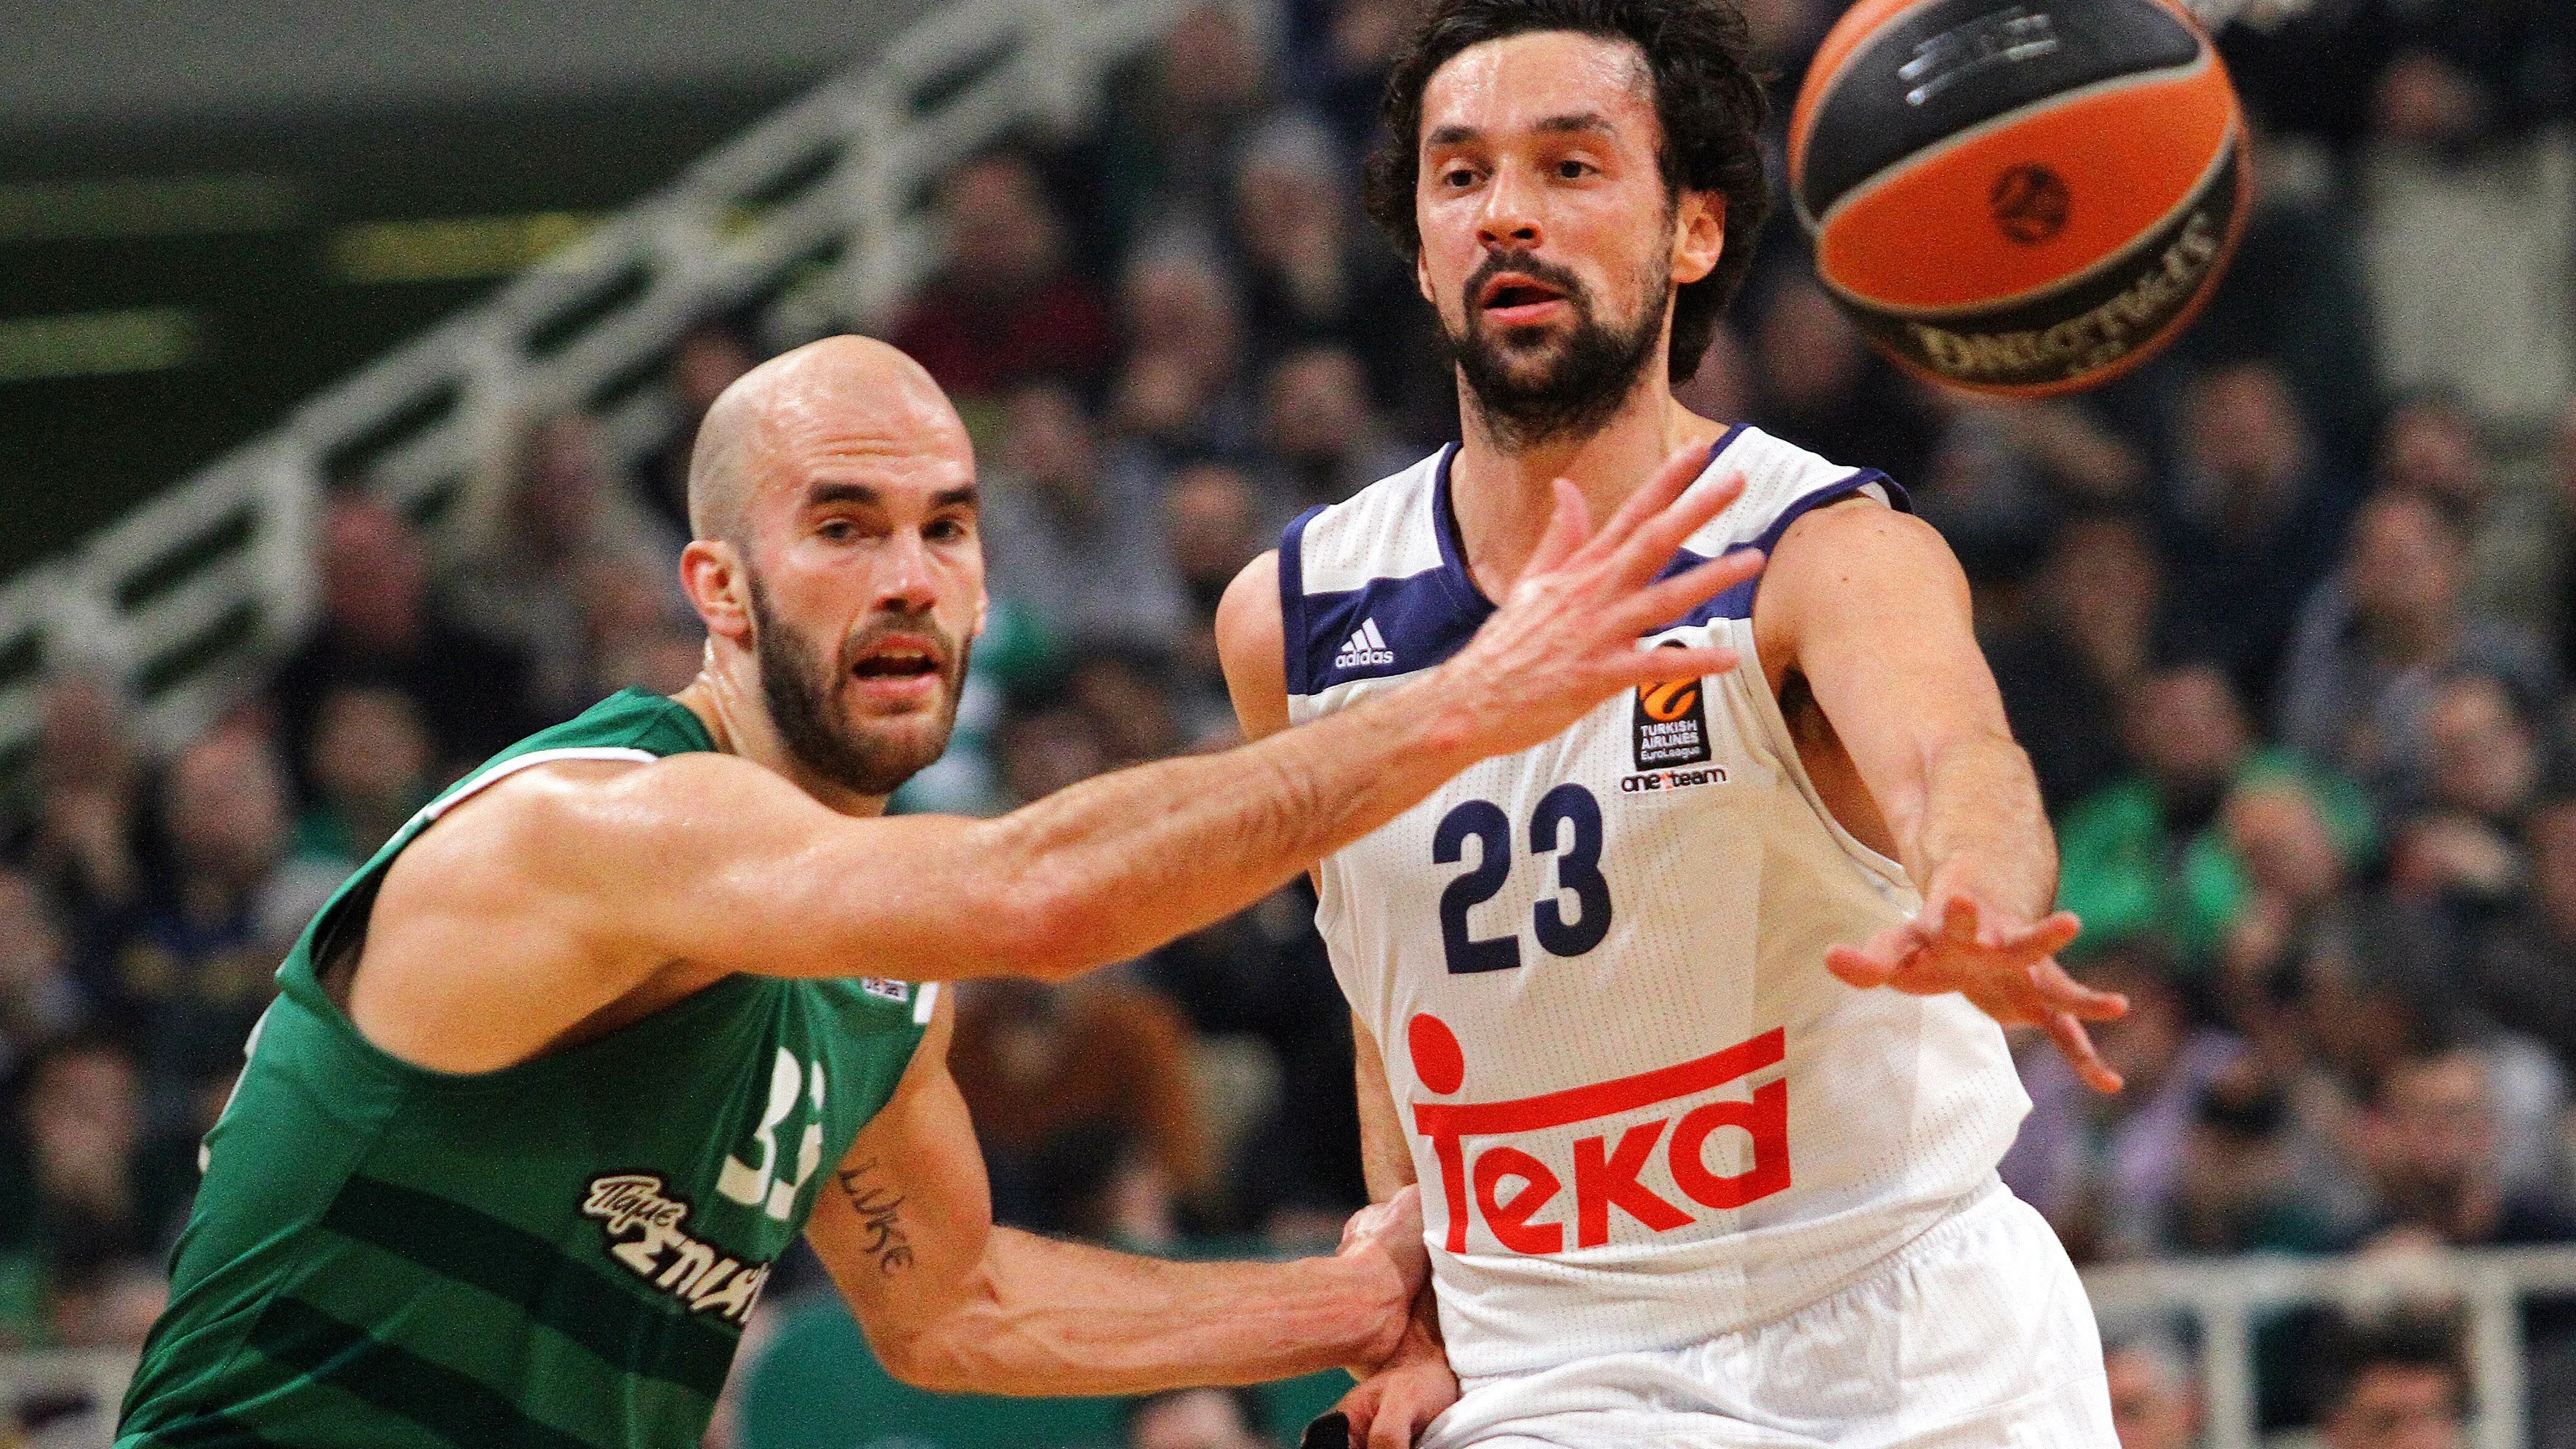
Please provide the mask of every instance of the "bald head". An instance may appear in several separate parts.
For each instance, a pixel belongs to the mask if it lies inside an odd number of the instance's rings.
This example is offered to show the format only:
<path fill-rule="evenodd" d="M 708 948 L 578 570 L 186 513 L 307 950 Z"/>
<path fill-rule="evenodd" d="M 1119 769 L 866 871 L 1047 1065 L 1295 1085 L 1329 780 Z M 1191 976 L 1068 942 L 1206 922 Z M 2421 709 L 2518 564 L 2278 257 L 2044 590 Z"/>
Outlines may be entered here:
<path fill-rule="evenodd" d="M 808 344 L 761 364 L 726 387 L 707 411 L 693 451 L 687 487 L 691 528 L 697 539 L 745 541 L 755 503 L 766 491 L 801 485 L 814 468 L 836 462 L 898 461 L 915 458 L 961 463 L 971 472 L 972 448 L 962 423 L 938 385 L 918 363 L 887 343 L 859 336 L 835 336 Z"/>

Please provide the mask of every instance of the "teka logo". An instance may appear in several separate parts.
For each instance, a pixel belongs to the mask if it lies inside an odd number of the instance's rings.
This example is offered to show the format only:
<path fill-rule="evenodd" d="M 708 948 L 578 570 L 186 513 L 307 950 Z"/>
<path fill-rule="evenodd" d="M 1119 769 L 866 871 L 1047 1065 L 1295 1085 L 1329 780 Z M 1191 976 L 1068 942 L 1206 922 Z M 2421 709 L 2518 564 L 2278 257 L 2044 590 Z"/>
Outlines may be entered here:
<path fill-rule="evenodd" d="M 1645 1180 L 1660 1145 L 1670 1186 L 1689 1201 L 1713 1210 L 1735 1210 L 1791 1186 L 1785 1078 L 1761 1084 L 1743 1101 L 1715 1100 L 1628 1126 L 1612 1144 L 1608 1132 L 1572 1139 L 1569 1163 L 1554 1164 L 1519 1146 L 1497 1143 L 1469 1155 L 1470 1139 L 1520 1136 L 1633 1113 L 1702 1094 L 1785 1060 L 1785 1031 L 1777 1028 L 1706 1057 L 1616 1080 L 1518 1099 L 1470 1103 L 1414 1102 L 1414 1128 L 1434 1146 L 1448 1218 L 1445 1246 L 1453 1254 L 1467 1251 L 1471 1206 L 1503 1248 L 1524 1255 L 1552 1255 L 1565 1249 L 1565 1222 L 1536 1220 L 1564 1191 L 1563 1164 L 1573 1176 L 1575 1247 L 1607 1245 L 1613 1206 L 1658 1234 L 1689 1226 L 1698 1219 Z M 1407 1042 L 1416 1075 L 1428 1091 L 1445 1097 L 1464 1085 L 1464 1055 L 1455 1035 L 1444 1022 L 1424 1012 L 1408 1023 Z M 1710 1137 L 1728 1127 L 1745 1131 L 1751 1142 L 1751 1166 L 1728 1176 L 1710 1171 L 1705 1156 Z"/>

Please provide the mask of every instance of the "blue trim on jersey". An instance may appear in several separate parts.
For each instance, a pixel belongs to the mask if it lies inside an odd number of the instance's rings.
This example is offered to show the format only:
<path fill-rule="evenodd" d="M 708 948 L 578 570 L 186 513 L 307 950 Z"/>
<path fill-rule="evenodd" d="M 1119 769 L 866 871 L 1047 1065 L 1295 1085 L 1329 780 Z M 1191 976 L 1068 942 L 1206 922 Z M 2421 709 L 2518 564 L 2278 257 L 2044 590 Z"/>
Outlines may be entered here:
<path fill-rule="evenodd" d="M 1432 522 L 1442 561 L 1441 569 L 1459 606 L 1476 615 L 1478 623 L 1496 607 L 1477 585 L 1465 561 L 1462 534 L 1457 523 L 1451 497 L 1452 467 L 1462 448 L 1454 443 L 1445 445 L 1436 470 L 1431 496 Z"/>
<path fill-rule="evenodd" d="M 1756 540 L 1725 550 L 1728 554 L 1755 547 L 1770 555 L 1791 525 L 1812 509 L 1845 499 L 1874 483 L 1885 487 L 1890 505 L 1898 512 L 1912 513 L 1910 500 L 1903 488 L 1877 469 L 1860 469 L 1833 483 L 1802 496 L 1784 509 Z M 1720 593 L 1663 628 L 1667 629 L 1704 624 L 1718 618 L 1749 619 L 1760 580 L 1759 574 Z M 1669 577 L 1709 560 L 1685 548 L 1657 577 Z"/>
<path fill-rule="evenodd" d="M 1306 630 L 1290 660 L 1291 677 L 1302 675 L 1303 690 L 1292 681 L 1292 693 L 1313 694 L 1346 681 L 1417 672 L 1447 660 L 1468 642 L 1492 611 L 1490 605 L 1471 611 L 1459 607 L 1445 569 L 1436 568 L 1405 577 L 1372 579 L 1358 590 L 1307 595 Z M 1385 661 L 1338 665 L 1334 662 L 1364 623 L 1373 623 L 1385 646 Z"/>
<path fill-rule="evenodd" d="M 1287 693 L 1292 697 L 1312 693 L 1304 670 L 1307 610 L 1302 585 L 1302 535 L 1309 522 L 1326 510 L 1326 505 L 1316 505 L 1299 514 L 1284 528 L 1278 553 L 1278 580 L 1280 589 Z"/>

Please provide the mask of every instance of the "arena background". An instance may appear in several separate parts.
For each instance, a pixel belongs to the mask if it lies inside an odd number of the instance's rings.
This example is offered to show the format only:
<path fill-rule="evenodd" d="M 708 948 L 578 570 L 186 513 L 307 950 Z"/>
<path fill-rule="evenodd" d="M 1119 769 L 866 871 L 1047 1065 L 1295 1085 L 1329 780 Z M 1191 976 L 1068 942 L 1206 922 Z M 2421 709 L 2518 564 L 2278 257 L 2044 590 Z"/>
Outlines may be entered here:
<path fill-rule="evenodd" d="M 1110 768 L 1230 739 L 1208 622 L 1222 584 L 1302 506 L 1343 496 L 1452 436 L 1455 405 L 1405 268 L 1355 215 L 1356 159 L 1408 0 L 762 0 L 758 3 L 141 3 L 11 10 L 0 55 L 0 1007 L 0 1443 L 100 1445 L 192 1185 L 194 1153 L 285 945 L 324 892 L 433 790 L 494 747 L 626 683 L 676 688 L 700 638 L 671 581 L 689 428 L 713 391 L 764 355 L 837 329 L 886 335 L 932 367 L 978 435 L 997 614 L 950 758 L 906 793 L 909 807 L 993 812 Z M 2131 1088 L 2095 1102 L 2043 1050 L 2023 1057 L 2036 1108 L 2005 1171 L 2086 1264 L 2112 1350 L 2126 1448 L 2576 1444 L 2576 720 L 2576 9 L 2559 0 L 2204 0 L 2260 133 L 2256 220 L 2217 302 L 2177 350 L 2113 388 L 2051 405 L 1971 404 L 1908 384 L 1868 354 L 1815 287 L 1795 229 L 1779 225 L 1687 399 L 1906 483 L 1970 568 L 1984 642 L 2057 819 L 2083 975 L 2133 993 L 2134 1017 L 2100 1034 Z M 1167 1252 L 1300 1249 L 1359 1201 L 1346 1020 L 1299 889 L 1152 956 L 1067 987 L 980 986 L 965 997 L 957 1056 L 1008 1221 Z M 1221 1449 L 1289 1440 L 1335 1381 L 1150 1406 L 930 1400 L 884 1381 L 809 1263 L 781 1267 L 717 1439 L 752 1449 L 1006 1445 Z M 1832 0 L 1753 0 L 1782 116 Z"/>

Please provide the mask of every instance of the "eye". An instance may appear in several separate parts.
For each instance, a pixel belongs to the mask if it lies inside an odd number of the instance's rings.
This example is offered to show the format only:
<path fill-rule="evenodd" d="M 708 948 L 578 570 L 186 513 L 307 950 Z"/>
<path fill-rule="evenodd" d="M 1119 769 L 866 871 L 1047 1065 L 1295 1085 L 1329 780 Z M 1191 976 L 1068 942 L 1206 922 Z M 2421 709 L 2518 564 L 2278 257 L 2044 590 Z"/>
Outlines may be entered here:
<path fill-rule="evenodd" d="M 1457 166 L 1448 169 L 1441 174 L 1441 183 L 1453 189 L 1462 189 L 1473 184 L 1475 179 L 1475 173 L 1472 168 Z"/>
<path fill-rule="evenodd" d="M 971 531 L 964 520 L 955 518 L 945 518 L 931 522 L 924 530 L 924 536 L 934 542 L 959 542 L 969 537 Z"/>
<path fill-rule="evenodd" d="M 1590 164 L 1580 160 L 1568 158 L 1557 163 L 1556 170 L 1561 180 L 1578 180 L 1595 170 Z"/>
<path fill-rule="evenodd" d="M 818 537 L 833 543 L 843 543 L 855 541 L 859 536 L 859 530 L 851 520 L 844 518 L 831 518 L 819 525 L 816 531 Z"/>

